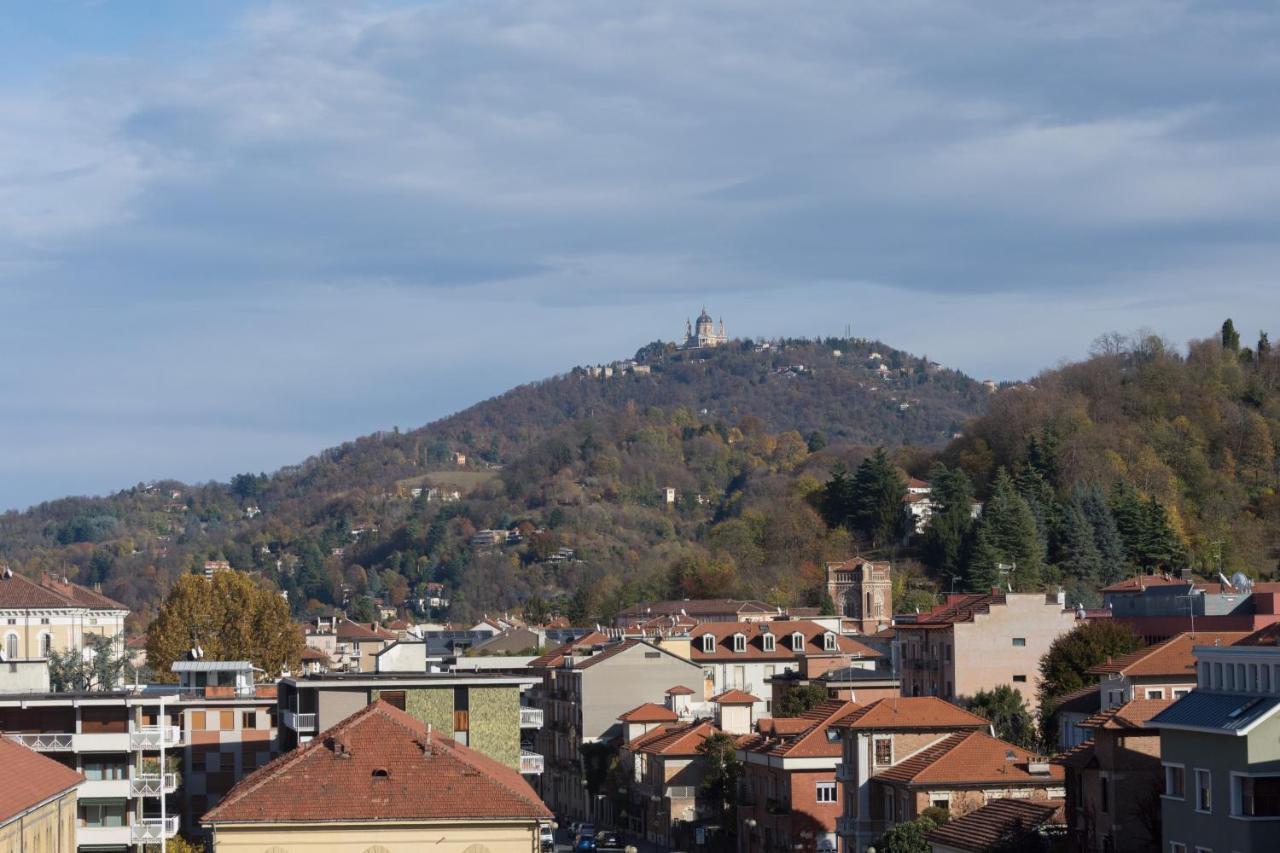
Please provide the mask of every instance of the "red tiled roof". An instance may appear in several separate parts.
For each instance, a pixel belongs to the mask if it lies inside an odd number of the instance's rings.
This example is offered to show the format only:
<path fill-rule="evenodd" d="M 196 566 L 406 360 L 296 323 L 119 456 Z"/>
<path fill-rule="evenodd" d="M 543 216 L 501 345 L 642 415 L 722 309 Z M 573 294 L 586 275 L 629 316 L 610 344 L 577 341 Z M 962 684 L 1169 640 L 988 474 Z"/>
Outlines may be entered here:
<path fill-rule="evenodd" d="M 1195 681 L 1195 660 L 1192 650 L 1194 646 L 1229 646 L 1242 641 L 1249 636 L 1247 632 L 1198 632 L 1180 634 L 1160 643 L 1143 648 L 1095 666 L 1088 671 L 1094 674 L 1120 674 L 1131 677 L 1181 677 Z"/>
<path fill-rule="evenodd" d="M 690 756 L 699 754 L 699 747 L 709 737 L 723 732 L 707 720 L 697 720 L 689 723 L 664 728 L 656 737 L 644 738 L 644 742 L 633 749 L 633 751 L 666 756 Z"/>
<path fill-rule="evenodd" d="M 1274 623 L 1258 630 L 1237 641 L 1234 645 L 1245 646 L 1275 646 L 1280 644 L 1280 623 Z"/>
<path fill-rule="evenodd" d="M 961 817 L 951 820 L 931 831 L 927 837 L 928 842 L 967 851 L 987 851 L 1007 840 L 1015 842 L 1024 841 L 1025 837 L 1053 820 L 1061 804 L 1054 801 L 1036 801 L 1024 799 L 997 799 Z"/>
<path fill-rule="evenodd" d="M 85 779 L 82 775 L 60 763 L 12 741 L 0 737 L 0 767 L 4 768 L 4 782 L 0 786 L 0 825 L 22 812 L 74 787 Z"/>
<path fill-rule="evenodd" d="M 125 606 L 89 589 L 70 582 L 66 583 L 46 577 L 39 583 L 18 573 L 0 571 L 0 608 L 9 609 L 47 608 L 52 609 L 83 608 L 98 610 L 128 610 Z"/>
<path fill-rule="evenodd" d="M 807 730 L 812 726 L 811 721 L 801 717 L 794 717 L 778 718 L 766 717 L 758 720 L 756 725 L 758 733 L 765 735 L 785 736 L 798 734 Z"/>
<path fill-rule="evenodd" d="M 330 656 L 322 650 L 309 645 L 306 645 L 300 655 L 301 660 L 315 660 L 327 662 L 331 660 Z"/>
<path fill-rule="evenodd" d="M 654 703 L 647 702 L 617 717 L 620 721 L 641 723 L 654 722 L 673 722 L 678 720 L 677 713 L 663 706 Z"/>
<path fill-rule="evenodd" d="M 341 619 L 337 624 L 335 633 L 338 640 L 362 641 L 395 640 L 399 637 L 393 632 L 384 631 L 375 625 L 370 626 L 347 619 Z"/>
<path fill-rule="evenodd" d="M 744 691 L 735 688 L 727 690 L 713 697 L 710 701 L 722 705 L 751 705 L 764 701 Z"/>
<path fill-rule="evenodd" d="M 944 625 L 962 622 L 972 622 L 976 613 L 989 613 L 991 606 L 1005 604 L 1005 595 L 1001 593 L 985 593 L 981 594 L 956 595 L 948 596 L 948 601 L 925 614 L 920 614 L 915 623 L 899 626 L 903 628 Z"/>
<path fill-rule="evenodd" d="M 1102 588 L 1101 593 L 1139 593 L 1150 587 L 1193 584 L 1193 581 L 1157 575 L 1137 575 L 1109 585 Z"/>
<path fill-rule="evenodd" d="M 665 691 L 666 695 L 693 695 L 695 691 L 683 685 L 676 685 Z"/>
<path fill-rule="evenodd" d="M 986 729 L 991 725 L 988 720 L 964 710 L 937 697 L 893 697 L 880 699 L 855 709 L 837 722 L 837 726 L 860 730 L 882 731 L 900 729 Z"/>
<path fill-rule="evenodd" d="M 549 819 L 552 815 L 526 781 L 515 771 L 436 732 L 430 732 L 422 721 L 379 700 L 241 780 L 201 821 L 206 824 L 229 823 L 400 820 L 453 820 Z"/>
<path fill-rule="evenodd" d="M 1028 751 L 980 731 L 956 732 L 886 770 L 875 778 L 879 780 L 912 784 L 956 784 L 960 785 L 993 783 L 1014 784 L 1063 782 L 1064 776 L 1062 766 L 1050 765 L 1048 774 L 1031 774 L 1028 769 L 1029 763 L 1043 760 Z"/>
<path fill-rule="evenodd" d="M 563 662 L 565 657 L 570 654 L 576 649 L 585 647 L 589 648 L 593 646 L 609 642 L 610 638 L 598 631 L 593 631 L 576 640 L 568 643 L 530 661 L 529 667 L 542 669 L 559 667 Z"/>
<path fill-rule="evenodd" d="M 1095 745 L 1094 740 L 1088 740 L 1050 759 L 1052 763 L 1075 769 L 1082 769 L 1090 766 L 1096 762 Z"/>
<path fill-rule="evenodd" d="M 739 747 L 748 751 L 784 757 L 840 757 L 843 748 L 840 740 L 831 741 L 827 736 L 827 731 L 836 721 L 845 717 L 859 708 L 855 703 L 836 699 L 823 702 L 798 717 L 773 720 L 771 726 L 761 726 L 759 732 Z"/>
<path fill-rule="evenodd" d="M 78 606 L 98 610 L 129 610 L 126 606 L 94 590 L 45 573 L 40 581 L 42 586 L 64 596 Z"/>
<path fill-rule="evenodd" d="M 883 658 L 881 652 L 850 637 L 836 635 L 836 651 L 826 651 L 823 637 L 829 630 L 811 620 L 776 620 L 761 623 L 721 622 L 701 623 L 690 629 L 691 645 L 691 657 L 695 662 L 718 661 L 768 660 L 793 661 L 798 656 L 792 646 L 792 634 L 799 633 L 804 636 L 804 655 L 850 655 L 865 659 Z M 733 651 L 733 636 L 741 633 L 745 638 L 745 650 L 740 652 Z M 715 651 L 710 653 L 703 651 L 703 639 L 705 635 L 713 635 Z M 775 636 L 774 652 L 764 651 L 763 637 L 768 634 Z"/>
<path fill-rule="evenodd" d="M 1152 729 L 1145 729 L 1145 723 L 1172 704 L 1174 699 L 1135 699 L 1092 716 L 1077 724 L 1082 728 L 1117 730 L 1144 730 L 1156 736 L 1159 731 Z"/>

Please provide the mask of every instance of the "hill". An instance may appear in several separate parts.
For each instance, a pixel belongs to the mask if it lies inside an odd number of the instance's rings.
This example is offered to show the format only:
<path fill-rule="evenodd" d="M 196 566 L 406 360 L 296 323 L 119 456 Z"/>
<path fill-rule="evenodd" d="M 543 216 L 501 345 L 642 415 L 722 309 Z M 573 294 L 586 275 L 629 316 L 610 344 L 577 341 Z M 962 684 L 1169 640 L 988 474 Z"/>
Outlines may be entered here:
<path fill-rule="evenodd" d="M 578 594 L 572 605 L 586 615 L 672 588 L 732 588 L 789 602 L 817 596 L 815 567 L 825 555 L 848 552 L 848 533 L 827 528 L 809 500 L 837 458 L 856 463 L 871 445 L 939 447 L 987 403 L 987 390 L 963 375 L 872 340 L 787 340 L 763 344 L 735 341 L 714 349 L 682 350 L 657 342 L 609 369 L 583 368 L 511 391 L 417 430 L 368 435 L 271 474 L 242 474 L 227 484 L 146 483 L 105 498 L 66 498 L 0 517 L 0 556 L 18 571 L 63 573 L 126 602 L 144 619 L 177 575 L 200 568 L 207 559 L 225 559 L 285 589 L 298 612 L 338 605 L 368 613 L 373 598 L 397 606 L 420 597 L 427 584 L 444 584 L 455 616 Z M 518 530 L 509 543 L 479 548 L 470 541 L 482 529 Z"/>

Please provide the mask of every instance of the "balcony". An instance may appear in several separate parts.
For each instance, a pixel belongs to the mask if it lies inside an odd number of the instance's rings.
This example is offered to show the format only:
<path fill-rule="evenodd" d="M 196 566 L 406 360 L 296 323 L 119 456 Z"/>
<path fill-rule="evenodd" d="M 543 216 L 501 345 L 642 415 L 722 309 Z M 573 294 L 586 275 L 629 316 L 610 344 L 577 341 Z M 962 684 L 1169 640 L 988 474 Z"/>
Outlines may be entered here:
<path fill-rule="evenodd" d="M 47 733 L 39 734 L 5 733 L 5 738 L 36 751 L 72 751 L 74 747 L 74 735 L 67 733 Z"/>
<path fill-rule="evenodd" d="M 177 775 L 174 773 L 135 773 L 130 776 L 130 797 L 156 797 L 172 793 L 178 788 Z"/>
<path fill-rule="evenodd" d="M 696 799 L 697 793 L 697 786 L 667 786 L 665 790 L 666 797 L 669 799 Z"/>
<path fill-rule="evenodd" d="M 311 733 L 317 731 L 317 715 L 313 713 L 299 713 L 294 711 L 286 710 L 280 714 L 281 723 L 284 727 L 300 733 Z"/>
<path fill-rule="evenodd" d="M 114 826 L 89 826 L 81 824 L 77 826 L 75 839 L 77 844 L 87 847 L 127 847 L 133 843 L 132 835 L 130 827 L 126 825 Z"/>
<path fill-rule="evenodd" d="M 177 834 L 179 822 L 178 816 L 171 816 L 166 818 L 144 818 L 136 819 L 130 826 L 133 843 L 137 844 L 152 843 L 171 838 Z"/>
<path fill-rule="evenodd" d="M 124 799 L 132 796 L 128 779 L 121 778 L 119 779 L 89 779 L 81 783 L 77 791 L 78 799 Z"/>
<path fill-rule="evenodd" d="M 545 761 L 543 756 L 533 752 L 521 749 L 520 758 L 520 773 L 534 775 L 543 773 L 544 769 Z"/>
<path fill-rule="evenodd" d="M 129 736 L 129 750 L 149 750 L 174 747 L 182 744 L 182 732 L 180 727 L 165 725 L 139 726 L 132 727 Z"/>
<path fill-rule="evenodd" d="M 541 708 L 520 707 L 520 724 L 521 728 L 528 728 L 535 729 L 543 727 L 544 719 L 544 712 Z"/>
<path fill-rule="evenodd" d="M 836 764 L 836 770 L 835 777 L 837 782 L 846 783 L 856 781 L 855 767 L 852 765 L 843 762 Z"/>

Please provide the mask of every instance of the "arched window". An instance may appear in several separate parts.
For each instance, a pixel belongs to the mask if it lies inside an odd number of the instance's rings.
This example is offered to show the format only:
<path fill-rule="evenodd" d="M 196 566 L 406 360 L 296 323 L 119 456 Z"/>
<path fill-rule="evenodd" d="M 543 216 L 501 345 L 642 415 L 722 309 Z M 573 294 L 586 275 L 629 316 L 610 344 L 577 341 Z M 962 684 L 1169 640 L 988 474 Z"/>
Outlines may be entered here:
<path fill-rule="evenodd" d="M 18 635 L 15 633 L 10 633 L 6 636 L 5 645 L 5 650 L 6 658 L 10 660 L 14 660 L 18 658 Z"/>
<path fill-rule="evenodd" d="M 707 633 L 707 634 L 702 635 L 702 651 L 705 653 L 710 654 L 715 652 L 716 643 L 714 634 Z"/>

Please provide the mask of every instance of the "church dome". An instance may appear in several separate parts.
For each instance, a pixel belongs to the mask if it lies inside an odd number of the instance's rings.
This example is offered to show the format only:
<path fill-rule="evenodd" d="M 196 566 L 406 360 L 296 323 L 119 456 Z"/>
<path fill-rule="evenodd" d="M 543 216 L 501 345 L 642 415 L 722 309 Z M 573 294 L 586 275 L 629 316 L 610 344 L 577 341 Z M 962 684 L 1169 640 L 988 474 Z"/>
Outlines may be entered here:
<path fill-rule="evenodd" d="M 708 323 L 712 323 L 713 321 L 711 317 L 707 313 L 704 307 L 696 322 L 699 324 Z"/>

